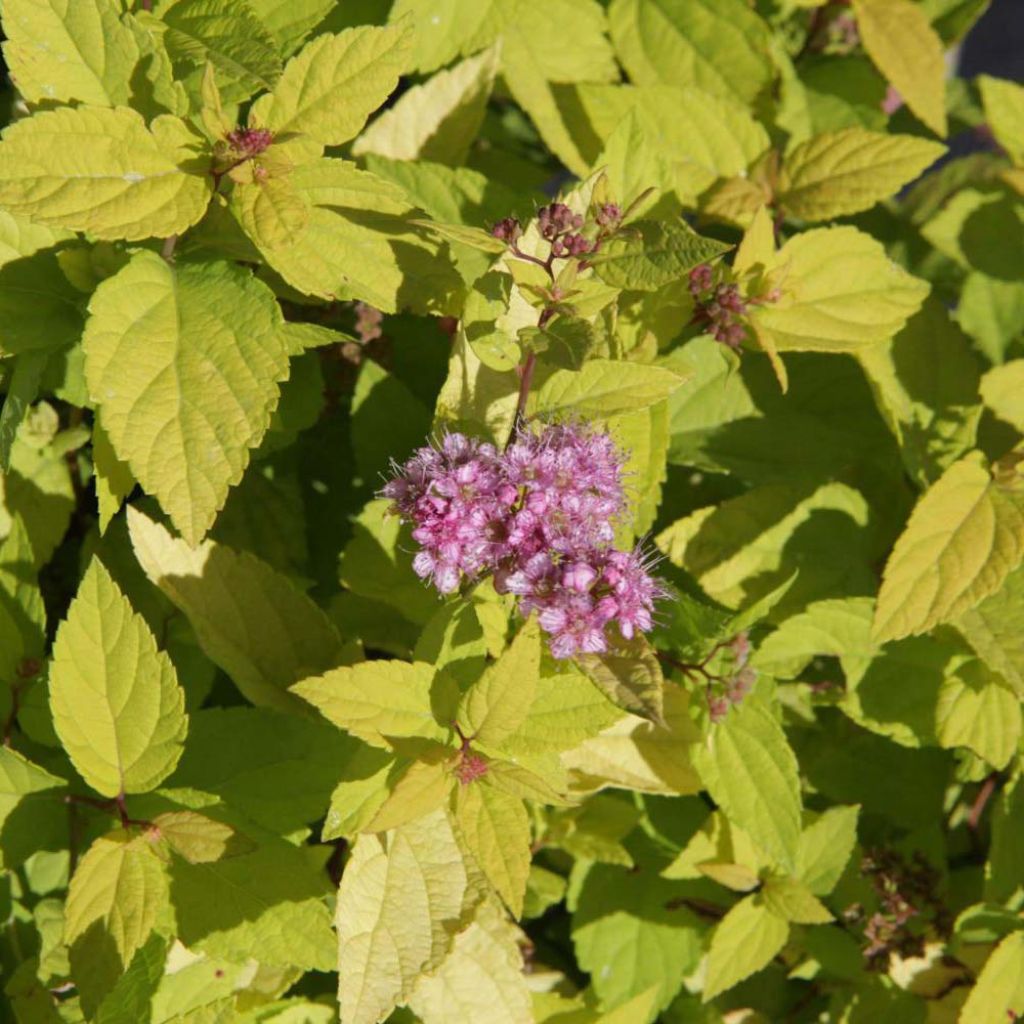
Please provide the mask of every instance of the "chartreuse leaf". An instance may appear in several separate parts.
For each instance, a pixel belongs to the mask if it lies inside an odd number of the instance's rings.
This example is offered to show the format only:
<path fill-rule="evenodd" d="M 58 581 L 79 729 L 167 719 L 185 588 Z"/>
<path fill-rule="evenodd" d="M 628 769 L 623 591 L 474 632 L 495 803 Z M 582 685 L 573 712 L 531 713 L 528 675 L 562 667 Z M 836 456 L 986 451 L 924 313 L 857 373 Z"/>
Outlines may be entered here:
<path fill-rule="evenodd" d="M 459 785 L 455 794 L 455 820 L 461 838 L 488 881 L 498 893 L 515 917 L 521 917 L 531 858 L 531 833 L 528 815 L 521 799 L 488 785 L 485 779 Z"/>
<path fill-rule="evenodd" d="M 249 553 L 237 552 L 209 541 L 194 549 L 134 508 L 129 510 L 129 529 L 135 554 L 146 575 L 187 616 L 205 653 L 226 672 L 252 702 L 295 712 L 303 705 L 286 690 L 295 681 L 324 671 L 343 660 L 341 640 L 325 614 L 284 576 Z"/>
<path fill-rule="evenodd" d="M 802 882 L 788 876 L 770 876 L 765 881 L 760 891 L 765 907 L 786 921 L 801 924 L 825 924 L 833 920 L 833 915 Z"/>
<path fill-rule="evenodd" d="M 410 997 L 409 1006 L 424 1024 L 448 1024 L 453 1021 L 487 1021 L 492 1024 L 532 1024 L 531 994 L 524 977 L 518 930 L 489 901 L 481 904 L 470 924 L 455 939 L 450 951 L 435 971 L 421 976 Z"/>
<path fill-rule="evenodd" d="M 170 866 L 171 892 L 179 938 L 186 946 L 236 963 L 254 958 L 267 965 L 325 971 L 334 967 L 335 944 L 331 929 L 331 915 L 325 900 L 331 886 L 323 866 L 328 850 L 295 845 L 280 839 L 265 841 L 250 853 L 193 863 L 182 857 L 174 857 Z"/>
<path fill-rule="evenodd" d="M 57 733 L 77 769 L 92 787 L 107 797 L 149 791 L 167 777 L 178 763 L 187 729 L 184 695 L 169 657 L 159 649 L 144 619 L 136 613 L 100 560 L 92 559 L 66 618 L 57 632 L 50 675 L 50 704 Z"/>
<path fill-rule="evenodd" d="M 1013 1019 L 1024 1013 L 1024 931 L 1017 930 L 1006 936 L 999 944 L 984 965 L 974 987 L 969 994 L 959 1017 L 960 1024 L 987 1024 L 1005 1019 Z"/>
<path fill-rule="evenodd" d="M 860 808 L 856 806 L 834 806 L 825 811 L 802 831 L 797 849 L 796 876 L 809 892 L 817 896 L 824 896 L 831 892 L 841 876 L 852 853 L 857 838 L 857 821 Z"/>
<path fill-rule="evenodd" d="M 599 864 L 588 869 L 577 895 L 572 922 L 572 937 L 579 966 L 591 974 L 592 985 L 603 1007 L 611 1009 L 657 985 L 657 1005 L 660 1010 L 669 1004 L 682 985 L 682 979 L 696 967 L 701 955 L 701 931 L 691 912 L 673 901 L 686 894 L 686 887 L 659 877 L 650 864 L 635 870 Z"/>
<path fill-rule="evenodd" d="M 465 922 L 480 897 L 478 883 L 465 864 L 447 814 L 440 810 L 385 835 L 365 834 L 356 841 L 339 888 L 336 921 L 339 950 L 339 998 L 342 1024 L 374 1024 L 411 996 L 419 976 L 438 968 L 450 948 L 453 933 Z"/>
<path fill-rule="evenodd" d="M 155 852 L 147 835 L 118 830 L 96 839 L 78 863 L 70 882 L 65 912 L 64 939 L 70 948 L 71 972 L 87 1009 L 97 1004 L 129 965 L 136 951 L 143 946 L 168 905 L 169 889 L 164 865 Z"/>
<path fill-rule="evenodd" d="M 986 406 L 994 412 L 997 417 L 1024 433 L 1024 359 L 1017 359 L 1000 366 L 994 367 L 985 374 L 980 383 L 980 390 Z"/>
<path fill-rule="evenodd" d="M 33 763 L 13 749 L 3 745 L 0 749 L 0 835 L 2 835 L 4 823 L 24 799 L 38 793 L 45 793 L 66 786 L 65 781 Z"/>
<path fill-rule="evenodd" d="M 881 413 L 900 443 L 904 463 L 918 482 L 925 486 L 974 444 L 980 414 L 978 361 L 965 334 L 952 321 L 943 303 L 930 295 L 922 308 L 893 339 L 858 349 L 856 355 L 867 376 Z"/>
<path fill-rule="evenodd" d="M 153 252 L 137 252 L 125 268 L 101 284 L 92 297 L 84 341 L 87 383 L 115 452 L 149 493 L 155 495 L 189 544 L 197 544 L 211 526 L 232 485 L 242 478 L 251 450 L 262 439 L 279 396 L 279 383 L 289 375 L 288 352 L 281 329 L 282 317 L 270 290 L 245 270 L 226 262 L 172 267 Z M 135 342 L 143 331 L 148 357 L 140 360 Z"/>
<path fill-rule="evenodd" d="M 100 531 L 105 531 L 113 517 L 117 514 L 125 497 L 129 495 L 135 486 L 135 479 L 129 466 L 118 458 L 105 431 L 100 423 L 96 421 L 93 428 L 93 460 L 96 477 L 96 485 L 99 513 Z"/>
<path fill-rule="evenodd" d="M 981 75 L 977 80 L 984 106 L 987 123 L 998 141 L 1018 166 L 1024 165 L 1024 88 L 1017 82 Z"/>
<path fill-rule="evenodd" d="M 176 117 L 158 116 L 147 129 L 143 116 L 124 106 L 113 109 L 84 106 L 42 112 L 10 124 L 0 142 L 0 203 L 12 214 L 26 216 L 42 224 L 84 231 L 103 239 L 139 239 L 183 233 L 203 216 L 214 185 L 204 162 L 198 159 L 198 140 Z"/>
<path fill-rule="evenodd" d="M 731 821 L 747 832 L 762 849 L 788 871 L 795 870 L 801 832 L 801 800 L 796 758 L 781 726 L 769 709 L 757 700 L 748 700 L 729 713 L 723 722 L 712 726 L 706 739 L 693 747 L 693 761 L 707 790 Z"/>
<path fill-rule="evenodd" d="M 133 957 L 126 970 L 103 999 L 93 1019 L 96 1024 L 132 1024 L 151 1016 L 151 1000 L 164 974 L 167 958 L 169 939 L 157 933 L 152 935 Z"/>
<path fill-rule="evenodd" d="M 72 237 L 72 232 L 41 225 L 21 216 L 15 216 L 5 210 L 0 210 L 0 265 L 31 255 L 41 249 L 47 248 Z"/>
<path fill-rule="evenodd" d="M 464 287 L 447 255 L 447 246 L 438 244 L 418 222 L 421 218 L 400 188 L 343 160 L 323 159 L 298 166 L 289 177 L 290 184 L 312 205 L 307 225 L 292 243 L 263 250 L 265 259 L 291 286 L 308 295 L 324 298 L 352 298 L 366 301 L 386 312 L 409 306 L 419 312 L 448 312 Z"/>
<path fill-rule="evenodd" d="M 457 720 L 463 734 L 485 746 L 501 745 L 504 740 L 518 730 L 529 713 L 539 681 L 541 647 L 539 630 L 535 618 L 531 617 L 499 660 L 485 670 L 483 674 L 464 694 L 459 704 Z"/>
<path fill-rule="evenodd" d="M 663 83 L 673 85 L 696 85 L 711 93 L 736 99 L 747 105 L 767 86 L 773 74 L 767 25 L 741 0 L 714 2 L 710 0 L 614 0 L 609 11 L 610 30 L 617 54 L 634 82 L 640 85 Z"/>
<path fill-rule="evenodd" d="M 912 111 L 933 131 L 944 137 L 947 131 L 945 86 L 946 70 L 943 44 L 930 23 L 922 5 L 906 0 L 853 0 L 853 7 L 862 44 L 876 66 L 905 100 Z"/>
<path fill-rule="evenodd" d="M 71 284 L 63 272 L 54 253 L 47 252 L 7 262 L 0 269 L 0 354 L 5 355 L 53 349 L 72 344 L 80 339 L 83 323 L 82 296 Z"/>
<path fill-rule="evenodd" d="M 579 371 L 557 370 L 545 381 L 536 394 L 535 405 L 537 413 L 549 415 L 573 415 L 586 418 L 607 417 L 653 405 L 670 396 L 686 379 L 673 371 L 663 367 L 602 359 L 587 361 Z"/>
<path fill-rule="evenodd" d="M 1024 281 L 1002 280 L 977 271 L 971 271 L 963 283 L 958 305 L 957 316 L 961 326 L 977 343 L 979 348 L 994 365 L 1003 363 L 1015 338 L 1024 333 Z"/>
<path fill-rule="evenodd" d="M 226 101 L 244 100 L 259 90 L 270 89 L 281 74 L 281 61 L 271 34 L 248 6 L 231 0 L 175 0 L 161 9 L 163 42 L 173 63 L 202 68 L 208 63 L 216 69 L 222 93 Z"/>
<path fill-rule="evenodd" d="M 657 794 L 684 795 L 700 792 L 701 782 L 691 760 L 692 752 L 700 737 L 689 707 L 689 697 L 680 687 L 671 686 L 664 689 L 664 725 L 658 725 L 633 715 L 626 716 L 562 755 L 562 762 L 570 772 L 574 788 L 587 791 L 613 786 Z"/>
<path fill-rule="evenodd" d="M 48 353 L 44 351 L 30 351 L 21 354 L 14 362 L 7 383 L 7 390 L 0 414 L 0 472 L 9 472 L 12 452 L 19 428 L 31 404 L 38 396 L 41 382 L 48 360 Z"/>
<path fill-rule="evenodd" d="M 954 623 L 957 629 L 989 667 L 1002 676 L 1013 686 L 1019 695 L 1024 696 L 1024 569 L 1019 567 L 1010 573 L 997 591 L 954 619 Z"/>
<path fill-rule="evenodd" d="M 269 128 L 276 133 L 305 133 L 325 145 L 339 145 L 357 135 L 371 113 L 379 107 L 393 90 L 409 59 L 411 36 L 408 24 L 383 27 L 362 26 L 316 37 L 285 65 L 283 73 L 271 92 L 254 104 L 250 116 L 250 124 Z M 337 102 L 342 94 L 346 102 Z"/>
<path fill-rule="evenodd" d="M 228 856 L 234 856 L 251 851 L 253 844 L 228 824 L 193 811 L 184 810 L 167 812 L 156 816 L 152 822 L 161 837 L 174 853 L 182 857 L 190 864 L 212 863 Z"/>
<path fill-rule="evenodd" d="M 644 291 L 654 291 L 684 277 L 687 272 L 699 264 L 709 262 L 728 250 L 728 245 L 698 235 L 681 222 L 640 221 L 603 245 L 601 252 L 592 261 L 597 275 L 606 283 L 617 288 Z"/>
<path fill-rule="evenodd" d="M 577 662 L 596 686 L 614 705 L 629 713 L 658 724 L 663 724 L 663 698 L 664 680 L 656 654 L 647 641 L 641 635 L 604 654 L 585 654 L 577 657 Z"/>
<path fill-rule="evenodd" d="M 113 106 L 128 103 L 131 90 L 131 75 L 141 55 L 133 33 L 122 19 L 122 7 L 114 0 L 11 0 L 4 4 L 4 27 L 7 38 L 2 51 L 19 92 L 26 101 L 33 104 L 48 100 Z"/>
<path fill-rule="evenodd" d="M 1024 559 L 1024 495 L 994 480 L 977 452 L 953 464 L 919 499 L 887 562 L 875 614 L 874 639 L 884 641 L 924 632 L 939 623 L 949 621 L 997 590 L 1008 574 Z"/>
<path fill-rule="evenodd" d="M 754 307 L 750 314 L 755 323 L 770 334 L 778 351 L 850 352 L 863 345 L 891 338 L 920 307 L 930 286 L 905 272 L 889 259 L 880 243 L 851 226 L 811 230 L 790 239 L 766 266 L 766 272 L 781 290 L 779 300 Z"/>
<path fill-rule="evenodd" d="M 820 134 L 799 144 L 785 157 L 778 185 L 777 201 L 788 215 L 808 221 L 818 221 L 859 212 L 892 195 L 923 172 L 945 152 L 945 147 L 938 143 L 908 135 L 891 135 L 850 127 L 842 131 Z"/>
<path fill-rule="evenodd" d="M 286 54 L 291 54 L 300 44 L 309 31 L 322 21 L 335 5 L 335 0 L 246 0 L 247 4 L 275 39 L 280 50 Z"/>
<path fill-rule="evenodd" d="M 360 826 L 363 832 L 382 833 L 400 827 L 430 814 L 449 803 L 454 779 L 451 771 L 453 750 L 439 743 L 405 742 L 397 739 L 391 742 L 409 755 L 399 760 L 387 779 L 388 793 L 378 807 L 373 800 L 374 812 L 369 818 L 370 803 L 366 807 L 366 816 L 359 814 Z"/>
<path fill-rule="evenodd" d="M 492 49 L 464 61 L 449 70 L 442 71 L 404 93 L 395 105 L 383 112 L 354 142 L 352 152 L 357 155 L 372 153 L 398 160 L 422 160 L 457 166 L 463 163 L 480 128 L 497 69 L 497 52 Z"/>
<path fill-rule="evenodd" d="M 439 711 L 453 704 L 454 683 L 448 677 L 438 674 L 432 665 L 421 662 L 411 663 L 402 661 L 374 660 L 350 666 L 335 668 L 320 676 L 303 679 L 292 686 L 290 690 L 312 704 L 332 723 L 370 742 L 380 744 L 382 736 L 405 737 L 415 736 L 443 741 L 449 737 L 450 726 L 435 718 L 435 705 Z"/>
<path fill-rule="evenodd" d="M 270 177 L 235 185 L 230 198 L 232 211 L 249 238 L 261 249 L 272 249 L 291 244 L 297 240 L 309 219 L 310 209 L 303 195 L 295 189 L 290 177 Z"/>
<path fill-rule="evenodd" d="M 1017 750 L 1022 730 L 1021 700 L 1010 685 L 979 661 L 974 660 L 958 667 L 956 672 L 946 678 L 939 693 L 935 710 L 935 731 L 940 744 L 945 747 L 965 746 L 998 769 L 1005 767 Z"/>
<path fill-rule="evenodd" d="M 766 966 L 783 947 L 789 935 L 789 922 L 773 910 L 761 896 L 754 894 L 746 897 L 729 910 L 712 935 L 702 999 L 707 1002 Z"/>

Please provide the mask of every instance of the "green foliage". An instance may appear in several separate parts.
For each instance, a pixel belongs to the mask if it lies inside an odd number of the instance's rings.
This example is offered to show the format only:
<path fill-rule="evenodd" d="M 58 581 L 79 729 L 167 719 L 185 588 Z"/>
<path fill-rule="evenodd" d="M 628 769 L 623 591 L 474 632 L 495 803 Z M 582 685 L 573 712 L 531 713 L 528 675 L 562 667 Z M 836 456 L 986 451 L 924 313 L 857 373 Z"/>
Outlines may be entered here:
<path fill-rule="evenodd" d="M 720 1024 L 725 1021 L 998 1024 L 1024 1015 L 1024 87 L 1003 79 L 949 80 L 946 57 L 987 6 L 976 0 L 0 0 L 8 83 L 0 100 L 0 1024 Z M 610 524 L 620 550 L 640 542 L 665 585 L 652 628 L 597 652 L 555 659 L 536 614 L 522 616 L 501 575 L 471 579 L 440 600 L 413 570 L 417 540 L 377 493 L 388 470 L 447 429 L 504 447 L 522 421 L 598 424 L 623 452 L 628 514 Z M 578 222 L 574 254 L 543 235 L 553 200 Z M 945 139 L 984 125 L 990 148 L 953 157 Z"/>

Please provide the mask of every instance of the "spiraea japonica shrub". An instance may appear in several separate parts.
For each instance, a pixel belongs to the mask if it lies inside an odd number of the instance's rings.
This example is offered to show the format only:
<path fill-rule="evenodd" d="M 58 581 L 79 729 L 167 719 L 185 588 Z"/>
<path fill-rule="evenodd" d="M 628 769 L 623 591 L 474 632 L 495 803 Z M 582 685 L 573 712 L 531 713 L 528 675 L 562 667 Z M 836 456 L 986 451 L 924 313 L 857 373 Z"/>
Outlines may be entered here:
<path fill-rule="evenodd" d="M 1024 788 L 1021 749 L 1024 630 L 1024 87 L 1001 77 L 947 78 L 948 55 L 988 7 L 978 0 L 0 0 L 6 82 L 0 106 L 0 1021 L 21 1024 L 730 1024 L 764 1022 L 999 1024 L 1024 1017 Z"/>

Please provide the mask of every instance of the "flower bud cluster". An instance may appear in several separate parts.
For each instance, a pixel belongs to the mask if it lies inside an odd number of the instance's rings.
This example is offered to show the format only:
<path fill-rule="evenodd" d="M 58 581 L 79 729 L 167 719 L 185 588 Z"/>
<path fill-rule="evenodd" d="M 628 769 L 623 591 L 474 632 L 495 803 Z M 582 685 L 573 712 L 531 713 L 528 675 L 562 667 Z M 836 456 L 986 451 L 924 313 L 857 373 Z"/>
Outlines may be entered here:
<path fill-rule="evenodd" d="M 521 427 L 504 453 L 490 445 L 458 434 L 447 434 L 437 446 L 419 449 L 380 492 L 393 501 L 393 511 L 412 524 L 412 534 L 420 548 L 413 561 L 414 570 L 443 593 L 454 592 L 463 583 L 492 573 L 497 591 L 517 595 L 523 614 L 536 611 L 555 658 L 567 658 L 579 653 L 601 653 L 609 650 L 609 627 L 614 624 L 625 640 L 652 628 L 654 603 L 665 594 L 642 551 L 618 551 L 614 546 L 614 524 L 622 519 L 626 505 L 622 479 L 623 455 L 605 431 L 573 424 L 550 424 L 535 432 Z"/>
<path fill-rule="evenodd" d="M 722 721 L 727 715 L 730 708 L 739 705 L 752 689 L 757 679 L 757 672 L 748 663 L 751 649 L 747 632 L 741 632 L 726 645 L 725 649 L 730 662 L 730 669 L 727 675 L 710 677 L 716 685 L 713 691 L 709 686 L 708 704 L 711 721 L 716 723 Z"/>
<path fill-rule="evenodd" d="M 701 264 L 689 273 L 689 289 L 695 303 L 695 320 L 706 325 L 706 329 L 716 340 L 734 350 L 739 350 L 743 341 L 747 339 L 747 328 L 742 319 L 747 314 L 747 305 L 735 283 L 716 282 L 715 271 L 709 264 Z"/>
<path fill-rule="evenodd" d="M 261 128 L 245 128 L 239 127 L 227 133 L 225 138 L 233 153 L 239 158 L 248 159 L 264 152 L 271 144 L 273 140 L 273 134 L 269 129 Z"/>

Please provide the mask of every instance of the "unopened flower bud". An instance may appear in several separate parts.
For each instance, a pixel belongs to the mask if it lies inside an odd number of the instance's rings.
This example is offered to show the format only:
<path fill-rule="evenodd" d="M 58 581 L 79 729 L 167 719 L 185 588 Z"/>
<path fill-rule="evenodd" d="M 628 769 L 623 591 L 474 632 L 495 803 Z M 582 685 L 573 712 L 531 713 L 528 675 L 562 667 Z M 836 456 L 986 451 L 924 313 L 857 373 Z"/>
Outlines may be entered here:
<path fill-rule="evenodd" d="M 496 223 L 492 228 L 491 232 L 492 236 L 511 245 L 515 243 L 521 236 L 522 230 L 520 223 L 515 217 L 507 217 Z"/>

